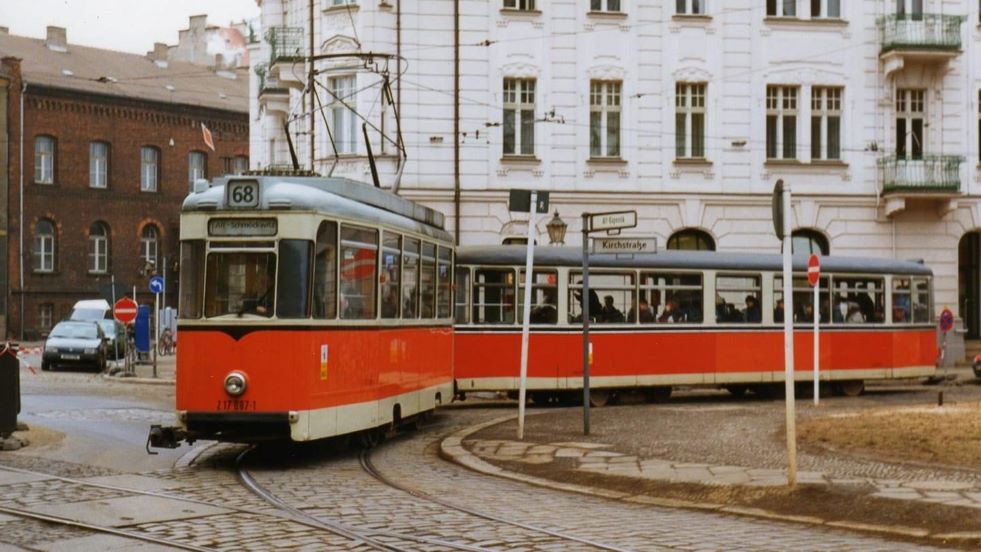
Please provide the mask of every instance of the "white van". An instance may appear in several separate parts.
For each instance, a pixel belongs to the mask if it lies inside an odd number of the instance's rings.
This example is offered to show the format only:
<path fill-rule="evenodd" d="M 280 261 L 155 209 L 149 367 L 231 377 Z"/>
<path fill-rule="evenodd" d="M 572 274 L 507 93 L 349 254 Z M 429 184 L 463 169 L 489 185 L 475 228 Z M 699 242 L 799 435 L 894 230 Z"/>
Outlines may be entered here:
<path fill-rule="evenodd" d="M 105 299 L 95 299 L 93 300 L 83 300 L 76 302 L 70 315 L 69 320 L 85 320 L 92 321 L 112 318 L 112 309 L 110 304 Z"/>

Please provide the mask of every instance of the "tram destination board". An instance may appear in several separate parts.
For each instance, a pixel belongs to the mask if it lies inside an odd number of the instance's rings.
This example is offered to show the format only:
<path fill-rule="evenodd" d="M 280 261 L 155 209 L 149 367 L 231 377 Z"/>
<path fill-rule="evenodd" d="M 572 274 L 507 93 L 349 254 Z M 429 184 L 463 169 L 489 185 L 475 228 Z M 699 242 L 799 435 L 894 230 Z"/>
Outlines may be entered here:
<path fill-rule="evenodd" d="M 626 237 L 597 237 L 592 239 L 592 254 L 653 254 L 657 253 L 657 238 Z"/>

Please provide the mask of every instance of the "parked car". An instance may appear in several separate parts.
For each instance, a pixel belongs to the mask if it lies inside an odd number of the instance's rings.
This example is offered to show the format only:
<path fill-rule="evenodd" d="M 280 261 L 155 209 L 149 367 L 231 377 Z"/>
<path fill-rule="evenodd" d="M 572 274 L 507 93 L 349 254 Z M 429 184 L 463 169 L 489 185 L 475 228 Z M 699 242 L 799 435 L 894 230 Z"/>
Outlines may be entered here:
<path fill-rule="evenodd" d="M 94 320 L 112 319 L 112 308 L 108 301 L 101 299 L 96 299 L 92 300 L 81 300 L 76 302 L 69 317 L 70 320 Z"/>
<path fill-rule="evenodd" d="M 46 341 L 42 355 L 42 370 L 46 371 L 59 365 L 89 365 L 100 371 L 105 369 L 106 363 L 106 344 L 107 340 L 104 332 L 98 323 L 90 321 L 61 321 L 51 331 Z"/>
<path fill-rule="evenodd" d="M 102 319 L 97 322 L 104 332 L 106 339 L 106 357 L 115 360 L 125 358 L 127 345 L 126 332 L 126 327 L 122 324 L 113 319 Z"/>

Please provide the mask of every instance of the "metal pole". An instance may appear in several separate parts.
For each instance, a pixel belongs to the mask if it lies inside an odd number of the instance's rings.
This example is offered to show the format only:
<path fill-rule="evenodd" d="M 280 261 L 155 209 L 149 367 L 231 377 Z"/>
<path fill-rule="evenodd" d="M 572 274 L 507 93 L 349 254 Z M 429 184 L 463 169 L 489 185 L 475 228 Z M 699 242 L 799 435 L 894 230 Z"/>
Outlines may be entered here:
<path fill-rule="evenodd" d="M 582 213 L 582 265 L 583 275 L 581 295 L 583 326 L 583 394 L 584 408 L 583 413 L 584 435 L 590 435 L 590 417 L 589 413 L 590 403 L 590 390 L 589 386 L 590 366 L 590 352 L 589 329 L 590 316 L 589 307 L 589 287 L 588 238 L 590 217 L 589 213 Z"/>
<path fill-rule="evenodd" d="M 155 302 L 154 329 L 154 340 L 151 341 L 151 346 L 153 349 L 153 378 L 157 378 L 157 353 L 159 337 L 159 308 L 160 296 L 159 292 L 154 294 Z"/>
<path fill-rule="evenodd" d="M 530 198 L 530 205 L 527 238 L 525 272 L 525 286 L 523 316 L 521 350 L 519 401 L 518 439 L 522 441 L 524 433 L 524 421 L 526 397 L 526 388 L 531 304 L 533 273 L 533 265 L 536 216 L 537 191 L 532 190 Z"/>
<path fill-rule="evenodd" d="M 120 336 L 117 329 L 116 339 L 114 341 L 114 360 L 118 362 L 118 357 L 119 339 L 126 336 Z M 112 289 L 111 292 L 112 302 L 113 308 L 115 308 L 116 298 L 115 289 L 115 285 L 114 272 L 111 275 L 111 285 Z M 113 320 L 114 326 L 119 323 L 114 318 Z"/>
<path fill-rule="evenodd" d="M 813 394 L 814 405 L 819 405 L 819 378 L 820 374 L 819 363 L 819 298 L 820 278 L 814 287 L 814 292 L 813 303 L 814 307 L 813 312 Z"/>
<path fill-rule="evenodd" d="M 796 449 L 794 363 L 794 353 L 792 317 L 785 314 L 784 319 L 785 390 L 787 446 L 788 458 L 788 486 L 793 488 L 796 484 Z M 782 200 L 783 214 L 783 296 L 785 300 L 785 312 L 793 313 L 792 294 L 792 269 L 791 208 L 791 187 L 786 183 L 783 188 Z"/>

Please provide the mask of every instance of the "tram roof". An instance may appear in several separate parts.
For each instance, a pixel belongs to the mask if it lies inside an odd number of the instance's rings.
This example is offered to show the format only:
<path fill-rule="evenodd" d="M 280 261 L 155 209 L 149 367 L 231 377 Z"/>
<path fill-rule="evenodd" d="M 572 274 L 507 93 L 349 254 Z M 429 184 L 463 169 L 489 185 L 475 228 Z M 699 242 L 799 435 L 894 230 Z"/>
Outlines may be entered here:
<path fill-rule="evenodd" d="M 361 182 L 345 178 L 332 177 L 239 175 L 214 178 L 206 191 L 189 194 L 183 204 L 182 211 L 234 212 L 238 214 L 254 213 L 258 215 L 291 210 L 306 210 L 360 220 L 370 223 L 383 223 L 445 241 L 453 241 L 452 235 L 444 230 L 445 217 L 439 211 L 414 202 L 389 191 Z M 226 203 L 224 187 L 229 181 L 252 180 L 260 182 L 260 206 L 255 210 L 229 209 Z"/>
<path fill-rule="evenodd" d="M 772 254 L 700 251 L 664 250 L 654 254 L 638 255 L 590 254 L 590 267 L 615 267 L 667 269 L 759 270 L 778 271 L 782 269 L 782 255 Z M 820 256 L 821 272 L 842 273 L 889 273 L 913 275 L 932 275 L 932 270 L 920 262 L 861 257 L 831 256 Z M 457 247 L 457 264 L 481 265 L 525 265 L 526 245 L 495 245 Z M 534 251 L 534 263 L 540 266 L 559 266 L 582 267 L 582 251 L 581 247 L 559 246 L 535 246 Z M 792 263 L 794 272 L 807 272 L 808 255 L 794 255 Z"/>

